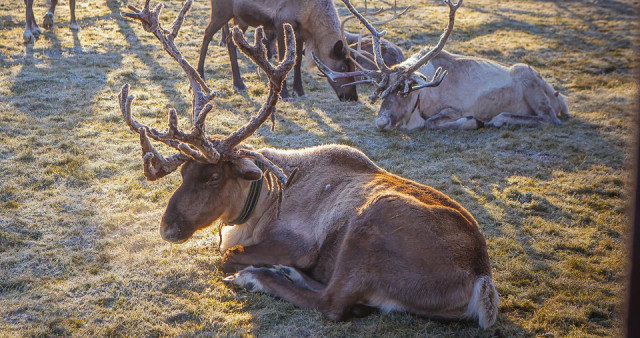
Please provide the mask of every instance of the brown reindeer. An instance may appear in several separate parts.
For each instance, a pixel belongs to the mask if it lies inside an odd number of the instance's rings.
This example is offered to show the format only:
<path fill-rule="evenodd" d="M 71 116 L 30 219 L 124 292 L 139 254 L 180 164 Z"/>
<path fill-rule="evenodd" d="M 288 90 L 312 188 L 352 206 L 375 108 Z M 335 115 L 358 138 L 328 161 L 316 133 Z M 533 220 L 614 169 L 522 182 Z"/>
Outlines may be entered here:
<path fill-rule="evenodd" d="M 35 21 L 35 17 L 33 13 L 33 0 L 24 0 L 26 7 L 26 21 L 25 30 L 23 34 L 23 39 L 25 43 L 33 43 L 39 36 L 42 32 Z M 48 0 L 49 8 L 43 19 L 43 26 L 45 29 L 49 29 L 53 28 L 55 7 L 57 6 L 58 0 Z M 75 0 L 69 0 L 70 13 L 71 17 L 69 28 L 74 31 L 80 30 L 76 21 L 75 14 Z"/>
<path fill-rule="evenodd" d="M 210 20 L 205 31 L 198 64 L 198 73 L 204 77 L 204 66 L 207 50 L 213 35 L 231 19 L 242 28 L 262 26 L 267 30 L 275 31 L 279 47 L 279 55 L 284 51 L 284 36 L 281 28 L 284 23 L 290 23 L 295 29 L 297 47 L 301 52 L 303 43 L 311 50 L 331 69 L 343 72 L 353 70 L 353 66 L 346 57 L 345 50 L 340 33 L 340 25 L 337 13 L 332 0 L 311 0 L 307 1 L 291 0 L 211 0 L 211 13 Z M 354 79 L 343 79 L 336 82 L 329 82 L 341 101 L 357 101 L 357 93 L 355 87 L 341 87 Z M 246 87 L 241 79 L 237 61 L 236 48 L 233 43 L 227 43 L 228 50 L 232 68 L 233 85 L 236 90 L 243 91 Z M 293 92 L 299 96 L 304 95 L 300 69 L 302 53 L 298 53 L 294 75 Z M 285 84 L 283 88 L 282 97 L 289 97 Z"/>
<path fill-rule="evenodd" d="M 372 307 L 387 311 L 407 311 L 424 317 L 449 319 L 468 318 L 478 320 L 481 327 L 486 328 L 495 322 L 498 309 L 498 295 L 492 280 L 490 263 L 484 239 L 473 216 L 457 202 L 435 189 L 394 175 L 380 168 L 361 152 L 351 147 L 332 145 L 297 150 L 253 149 L 241 143 L 272 115 L 287 74 L 293 66 L 295 55 L 293 28 L 285 23 L 286 56 L 277 67 L 267 61 L 263 29 L 257 28 L 254 45 L 249 45 L 238 26 L 232 32 L 235 44 L 267 74 L 270 88 L 266 103 L 249 123 L 225 138 L 211 138 L 205 135 L 205 118 L 213 107 L 208 103 L 215 95 L 198 74 L 184 59 L 173 42 L 191 4 L 188 0 L 170 30 L 163 29 L 157 20 L 161 6 L 149 11 L 148 0 L 143 10 L 130 7 L 134 12 L 122 15 L 138 20 L 161 41 L 165 50 L 182 66 L 192 86 L 194 109 L 194 126 L 189 134 L 178 128 L 176 110 L 170 110 L 168 130 L 161 132 L 139 123 L 131 114 L 132 97 L 126 84 L 119 95 L 120 110 L 128 126 L 140 135 L 146 177 L 150 180 L 158 179 L 181 167 L 182 183 L 170 199 L 160 225 L 161 238 L 174 243 L 186 242 L 196 231 L 218 222 L 236 225 L 225 229 L 221 247 L 225 252 L 221 270 L 233 274 L 224 280 L 248 290 L 268 293 L 304 308 L 317 309 L 333 320 L 343 320 L 352 315 L 363 315 Z M 166 159 L 152 146 L 151 138 L 179 151 Z"/>

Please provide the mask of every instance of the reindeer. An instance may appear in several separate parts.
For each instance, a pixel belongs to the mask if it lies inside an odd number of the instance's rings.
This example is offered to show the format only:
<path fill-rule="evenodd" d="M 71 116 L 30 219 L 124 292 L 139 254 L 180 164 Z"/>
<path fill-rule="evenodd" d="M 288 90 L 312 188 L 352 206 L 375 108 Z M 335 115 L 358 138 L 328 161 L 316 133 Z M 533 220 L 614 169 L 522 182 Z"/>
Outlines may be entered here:
<path fill-rule="evenodd" d="M 42 32 L 36 23 L 32 8 L 33 6 L 33 0 L 24 0 L 26 7 L 26 21 L 25 30 L 23 34 L 23 39 L 25 44 L 33 43 L 39 36 Z M 43 19 L 43 26 L 45 29 L 49 29 L 53 28 L 55 7 L 57 6 L 58 0 L 48 0 L 49 8 Z M 76 21 L 75 14 L 75 0 L 69 0 L 70 13 L 71 17 L 69 28 L 74 31 L 80 30 Z"/>
<path fill-rule="evenodd" d="M 425 317 L 454 319 L 463 318 L 476 319 L 483 329 L 495 323 L 498 307 L 498 295 L 491 276 L 491 269 L 485 241 L 473 216 L 457 202 L 435 189 L 394 175 L 379 167 L 360 151 L 347 146 L 329 145 L 296 150 L 254 149 L 242 142 L 273 114 L 287 74 L 293 68 L 295 56 L 294 31 L 291 25 L 284 24 L 285 52 L 279 65 L 275 67 L 267 60 L 263 28 L 256 29 L 254 44 L 250 46 L 237 26 L 232 33 L 235 44 L 266 73 L 269 80 L 269 94 L 262 108 L 247 124 L 225 138 L 206 136 L 204 120 L 213 107 L 209 102 L 216 95 L 181 55 L 174 42 L 192 0 L 187 1 L 170 30 L 163 29 L 158 21 L 161 5 L 150 11 L 148 0 L 144 9 L 122 14 L 138 20 L 161 41 L 164 48 L 183 68 L 192 87 L 194 126 L 189 134 L 178 128 L 176 110 L 170 110 L 167 131 L 160 132 L 138 122 L 131 113 L 133 96 L 128 94 L 129 86 L 125 84 L 119 96 L 120 110 L 128 127 L 140 135 L 143 158 L 143 171 L 148 180 L 155 180 L 167 175 L 181 167 L 182 183 L 171 197 L 160 223 L 160 235 L 171 243 L 184 243 L 197 231 L 218 222 L 236 225 L 221 232 L 220 248 L 225 251 L 221 269 L 230 275 L 224 281 L 248 290 L 264 292 L 288 301 L 299 307 L 319 310 L 330 320 L 346 320 L 352 315 L 365 315 L 372 307 L 387 311 L 406 311 Z M 151 139 L 176 149 L 178 153 L 165 158 L 152 146 Z"/>
<path fill-rule="evenodd" d="M 345 48 L 340 36 L 340 25 L 337 13 L 332 0 L 311 0 L 307 1 L 289 0 L 211 0 L 211 16 L 205 31 L 198 64 L 198 71 L 200 76 L 204 76 L 204 64 L 208 46 L 214 34 L 230 20 L 244 29 L 250 26 L 263 26 L 266 30 L 275 31 L 278 42 L 279 55 L 284 52 L 284 35 L 281 28 L 284 23 L 288 23 L 293 26 L 296 34 L 298 48 L 301 52 L 303 43 L 307 43 L 307 49 L 312 49 L 325 64 L 332 69 L 343 72 L 353 70 L 353 66 L 346 57 Z M 236 53 L 236 46 L 232 43 L 227 43 L 232 69 L 233 89 L 243 92 L 246 88 L 240 76 Z M 349 80 L 341 80 L 330 84 L 341 101 L 358 101 L 356 87 L 341 87 Z M 302 53 L 298 53 L 294 73 L 293 92 L 299 96 L 304 96 L 301 74 L 301 68 Z M 288 98 L 289 94 L 285 85 L 281 94 L 283 98 Z"/>
<path fill-rule="evenodd" d="M 456 55 L 442 50 L 454 24 L 454 17 L 450 16 L 448 27 L 435 48 L 430 51 L 424 50 L 392 67 L 379 61 L 385 46 L 379 42 L 384 33 L 379 32 L 362 15 L 356 15 L 372 34 L 372 38 L 363 45 L 363 49 L 374 49 L 375 60 L 368 59 L 367 68 L 354 63 L 362 70 L 346 73 L 333 72 L 316 59 L 322 72 L 331 80 L 364 75 L 366 79 L 345 86 L 361 83 L 373 83 L 379 86 L 371 99 L 383 98 L 382 104 L 376 120 L 377 127 L 382 130 L 387 130 L 397 127 L 408 130 L 425 127 L 430 128 L 474 129 L 484 126 L 521 125 L 536 126 L 545 123 L 561 124 L 559 117 L 568 116 L 568 109 L 563 95 L 556 91 L 531 67 L 521 63 L 508 68 L 495 62 L 481 58 Z M 427 87 L 433 87 L 428 90 L 418 90 Z M 355 9 L 349 5 L 350 10 L 355 13 Z M 371 70 L 372 62 L 376 69 Z M 430 77 L 434 80 L 425 82 Z"/>
<path fill-rule="evenodd" d="M 530 66 L 523 64 L 506 67 L 496 62 L 476 57 L 467 57 L 442 51 L 419 70 L 424 74 L 433 74 L 437 66 L 449 70 L 447 77 L 439 87 L 413 92 L 406 96 L 390 95 L 382 103 L 375 121 L 378 129 L 387 130 L 397 127 L 407 130 L 422 128 L 475 129 L 485 126 L 500 127 L 504 125 L 517 125 L 538 126 L 546 123 L 561 124 L 559 117 L 568 117 L 568 108 L 564 97 L 542 78 L 540 74 Z"/>

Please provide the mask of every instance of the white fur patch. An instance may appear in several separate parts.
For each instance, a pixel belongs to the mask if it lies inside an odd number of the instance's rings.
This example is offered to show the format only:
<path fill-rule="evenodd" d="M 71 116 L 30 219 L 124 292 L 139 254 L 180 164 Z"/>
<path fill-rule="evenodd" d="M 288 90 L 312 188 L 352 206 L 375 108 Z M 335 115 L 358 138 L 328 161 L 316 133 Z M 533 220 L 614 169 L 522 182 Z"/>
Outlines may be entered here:
<path fill-rule="evenodd" d="M 499 303 L 498 293 L 491 278 L 486 276 L 483 276 L 475 280 L 474 284 L 472 296 L 469 302 L 465 316 L 468 318 L 477 318 L 480 326 L 482 329 L 486 329 L 496 322 Z"/>
<path fill-rule="evenodd" d="M 385 295 L 378 294 L 374 294 L 368 298 L 365 304 L 369 306 L 377 308 L 383 312 L 388 313 L 396 311 L 400 312 L 405 311 L 404 306 L 399 302 L 393 299 L 392 299 Z"/>

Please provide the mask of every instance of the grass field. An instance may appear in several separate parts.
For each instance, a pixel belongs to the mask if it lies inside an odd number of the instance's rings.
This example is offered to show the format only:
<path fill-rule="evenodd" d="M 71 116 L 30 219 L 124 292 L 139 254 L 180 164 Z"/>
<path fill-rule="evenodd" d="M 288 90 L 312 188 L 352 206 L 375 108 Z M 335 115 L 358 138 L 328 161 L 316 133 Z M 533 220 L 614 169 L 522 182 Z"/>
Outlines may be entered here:
<path fill-rule="evenodd" d="M 570 98 L 570 118 L 561 126 L 453 131 L 378 132 L 373 125 L 377 107 L 362 99 L 360 103 L 340 103 L 314 68 L 302 74 L 308 96 L 279 104 L 275 134 L 265 125 L 248 142 L 253 145 L 291 148 L 338 142 L 359 148 L 386 170 L 438 188 L 463 204 L 477 219 L 486 238 L 501 303 L 498 324 L 484 332 L 471 322 L 436 322 L 405 314 L 377 315 L 344 323 L 328 322 L 316 311 L 302 310 L 268 296 L 229 289 L 223 283 L 215 227 L 197 233 L 189 243 L 174 246 L 161 240 L 157 227 L 166 202 L 181 180 L 177 173 L 152 184 L 143 178 L 137 137 L 122 122 L 115 97 L 123 83 L 130 83 L 137 98 L 133 112 L 144 123 L 164 128 L 167 108 L 178 108 L 182 125 L 188 125 L 189 88 L 178 67 L 137 23 L 119 17 L 126 4 L 118 0 L 79 1 L 77 12 L 81 32 L 69 32 L 67 0 L 58 5 L 55 30 L 45 32 L 33 46 L 23 46 L 24 10 L 23 1 L 0 1 L 0 336 L 93 335 L 127 336 L 202 335 L 313 336 L 490 336 L 620 336 L 628 232 L 625 214 L 631 173 L 629 152 L 637 123 L 634 106 L 638 91 L 633 76 L 637 1 L 625 0 L 467 0 L 458 14 L 457 26 L 446 48 L 450 51 L 494 59 L 509 64 L 524 62 L 536 67 L 550 83 Z M 266 88 L 247 59 L 240 59 L 249 91 L 241 96 L 232 91 L 226 49 L 211 45 L 207 66 L 208 83 L 222 94 L 208 120 L 208 131 L 227 133 L 245 122 L 266 97 Z M 436 41 L 446 20 L 446 6 L 432 0 L 398 1 L 400 5 L 414 4 L 417 9 L 388 26 L 388 38 L 409 52 Z M 195 65 L 208 13 L 208 1 L 197 0 L 177 40 L 184 54 Z M 164 19 L 168 27 L 182 5 L 181 1 L 165 1 Z M 33 7 L 39 24 L 46 10 L 42 0 Z M 382 6 L 383 1 L 369 1 L 370 6 Z M 370 89 L 359 89 L 363 99 Z M 340 15 L 347 13 L 339 3 Z"/>

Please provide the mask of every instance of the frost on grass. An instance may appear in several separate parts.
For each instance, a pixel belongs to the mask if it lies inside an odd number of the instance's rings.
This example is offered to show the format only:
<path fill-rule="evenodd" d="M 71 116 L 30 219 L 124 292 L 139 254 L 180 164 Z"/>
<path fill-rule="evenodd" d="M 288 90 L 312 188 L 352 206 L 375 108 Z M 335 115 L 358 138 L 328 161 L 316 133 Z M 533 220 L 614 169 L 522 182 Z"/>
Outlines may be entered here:
<path fill-rule="evenodd" d="M 187 244 L 172 247 L 160 239 L 157 226 L 167 201 L 180 179 L 176 173 L 151 184 L 142 175 L 137 139 L 121 122 L 115 98 L 123 82 L 131 83 L 141 118 L 152 127 L 164 128 L 168 107 L 188 112 L 191 96 L 180 72 L 149 35 L 134 23 L 120 18 L 121 1 L 78 2 L 77 15 L 83 30 L 76 35 L 61 27 L 45 34 L 30 48 L 21 44 L 24 15 L 20 1 L 0 3 L 0 300 L 0 331 L 16 335 L 253 335 L 330 336 L 361 335 L 443 336 L 490 335 L 496 331 L 480 332 L 474 323 L 429 321 L 402 314 L 378 315 L 345 323 L 328 323 L 318 312 L 302 310 L 268 296 L 230 290 L 223 285 L 215 229 L 201 231 Z M 453 52 L 490 58 L 508 64 L 527 62 L 536 67 L 554 86 L 569 97 L 571 118 L 562 126 L 541 128 L 486 129 L 470 132 L 450 131 L 378 132 L 372 122 L 378 107 L 367 102 L 339 103 L 328 85 L 313 68 L 303 73 L 308 96 L 279 104 L 275 134 L 262 127 L 251 140 L 254 146 L 297 147 L 336 142 L 359 147 L 385 169 L 433 186 L 454 197 L 475 215 L 486 238 L 502 303 L 496 329 L 506 336 L 539 335 L 618 335 L 622 316 L 619 312 L 624 283 L 626 227 L 625 211 L 629 178 L 629 136 L 634 132 L 634 101 L 637 91 L 632 72 L 634 49 L 629 33 L 637 28 L 629 9 L 633 1 L 595 3 L 591 1 L 561 2 L 475 0 L 465 3 L 458 14 L 456 28 L 446 48 Z M 207 123 L 209 132 L 225 134 L 245 123 L 267 95 L 266 85 L 246 58 L 239 58 L 250 91 L 244 96 L 233 94 L 226 49 L 212 44 L 206 71 L 209 85 L 221 94 Z M 445 21 L 445 7 L 432 1 L 420 0 L 418 9 L 387 26 L 387 37 L 411 53 L 419 46 L 436 42 Z M 192 63 L 196 61 L 209 10 L 207 2 L 197 0 L 180 34 L 181 50 Z M 182 3 L 166 2 L 165 17 L 174 18 Z M 68 21 L 68 6 L 58 6 L 56 13 L 60 25 Z M 34 11 L 39 21 L 46 10 L 44 2 L 37 2 Z M 181 126 L 190 123 L 188 115 L 179 115 Z M 338 4 L 340 15 L 348 14 L 345 8 Z"/>

